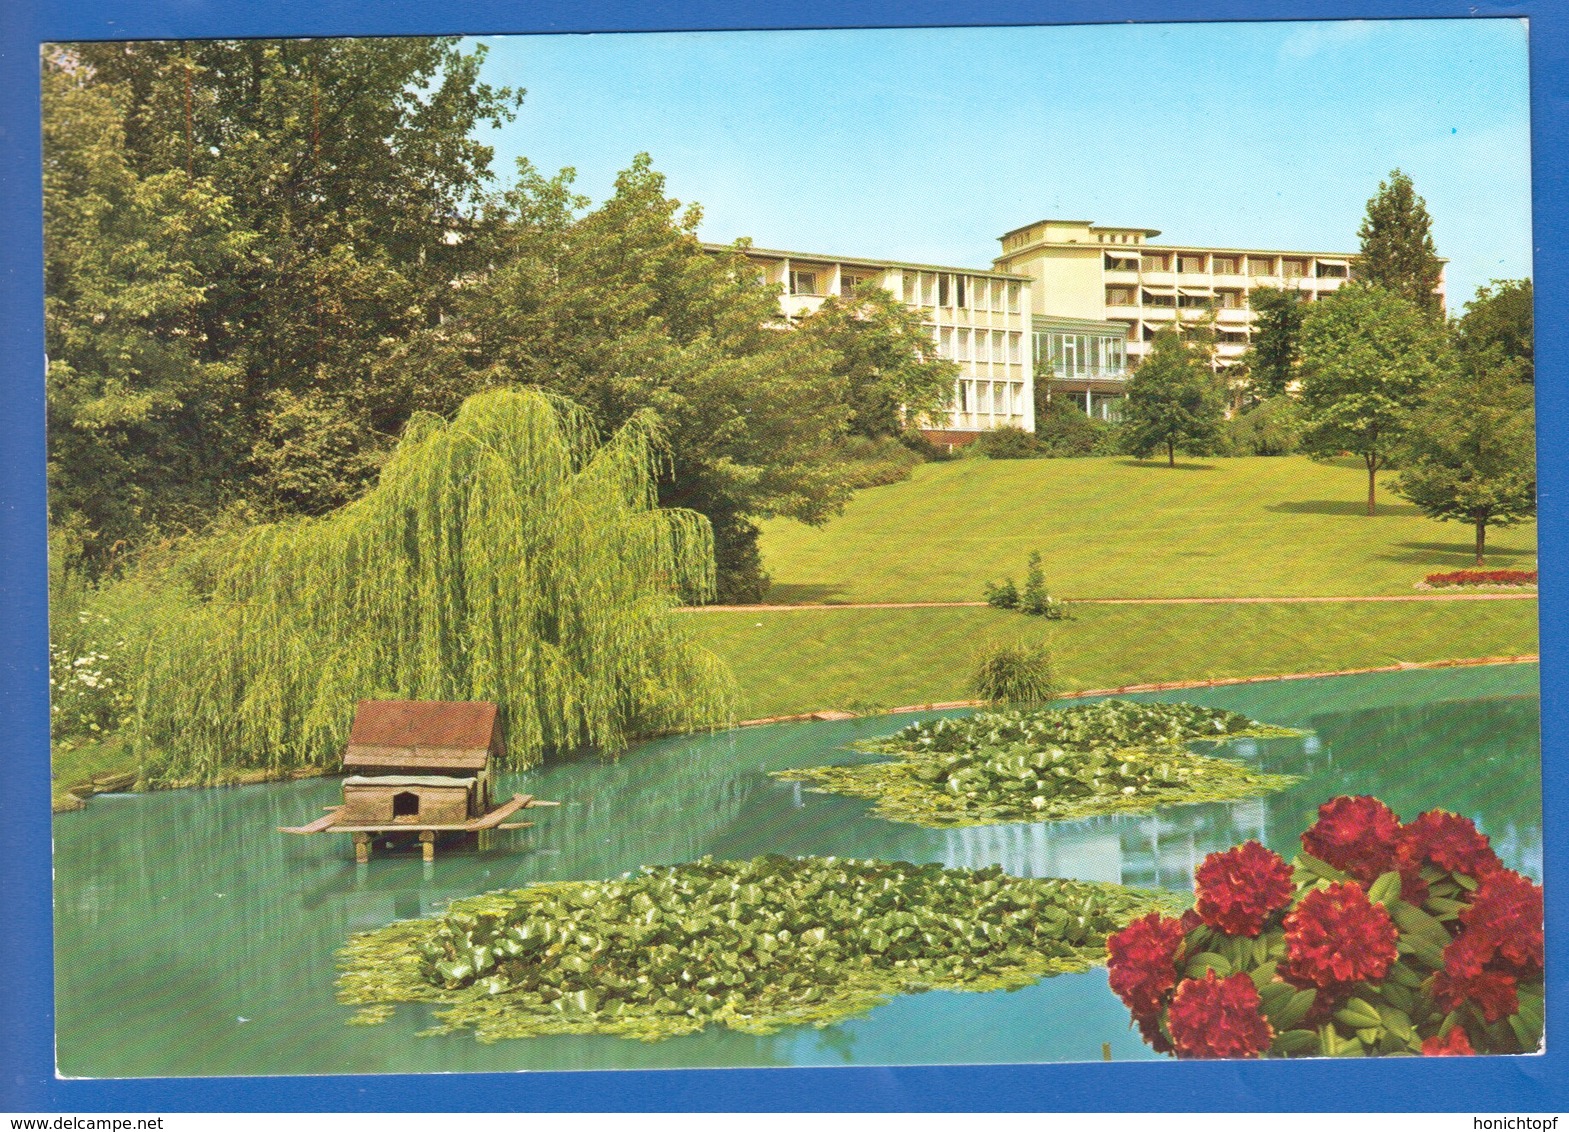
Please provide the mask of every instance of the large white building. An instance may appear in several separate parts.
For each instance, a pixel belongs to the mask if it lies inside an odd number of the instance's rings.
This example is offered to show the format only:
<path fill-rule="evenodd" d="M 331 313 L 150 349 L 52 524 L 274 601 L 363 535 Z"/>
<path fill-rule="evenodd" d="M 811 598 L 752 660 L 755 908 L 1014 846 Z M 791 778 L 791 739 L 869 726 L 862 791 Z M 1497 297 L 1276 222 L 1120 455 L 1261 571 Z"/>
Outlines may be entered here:
<path fill-rule="evenodd" d="M 1070 396 L 1091 416 L 1112 418 L 1125 392 L 1127 378 L 1161 329 L 1215 318 L 1217 366 L 1230 366 L 1246 351 L 1255 317 L 1249 295 L 1260 287 L 1297 289 L 1305 301 L 1314 302 L 1353 278 L 1355 253 L 1204 247 L 1152 243 L 1159 230 L 1098 225 L 1089 221 L 1046 219 L 1015 229 L 999 238 L 1003 249 L 991 271 L 756 248 L 745 249 L 767 282 L 780 286 L 782 314 L 793 321 L 817 309 L 828 295 L 849 295 L 858 284 L 872 281 L 920 312 L 941 354 L 961 367 L 947 421 L 925 423 L 938 440 L 965 441 L 982 431 L 1006 425 L 1034 431 L 1034 383 L 1048 381 L 1052 396 Z"/>

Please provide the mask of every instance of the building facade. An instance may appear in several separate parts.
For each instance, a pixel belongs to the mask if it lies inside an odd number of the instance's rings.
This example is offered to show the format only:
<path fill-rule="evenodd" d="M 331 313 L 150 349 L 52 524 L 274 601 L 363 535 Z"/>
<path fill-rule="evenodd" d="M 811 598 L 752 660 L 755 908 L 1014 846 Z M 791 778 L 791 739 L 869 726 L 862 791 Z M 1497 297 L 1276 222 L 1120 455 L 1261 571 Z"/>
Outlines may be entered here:
<path fill-rule="evenodd" d="M 1160 230 L 1096 225 L 1091 221 L 1045 220 L 1012 230 L 1001 237 L 1002 252 L 993 263 L 999 271 L 1028 275 L 1031 283 L 1035 369 L 1038 381 L 1051 381 L 1051 390 L 1083 399 L 1086 411 L 1098 416 L 1113 415 L 1129 373 L 1148 352 L 1159 330 L 1215 317 L 1217 366 L 1236 363 L 1248 346 L 1254 318 L 1249 295 L 1258 287 L 1297 289 L 1308 302 L 1319 300 L 1354 277 L 1354 253 L 1206 247 L 1152 243 Z"/>
<path fill-rule="evenodd" d="M 947 420 L 919 422 L 932 440 L 963 443 L 981 432 L 1005 426 L 1034 431 L 1034 386 L 1030 333 L 1033 307 L 1030 276 L 1015 273 L 754 248 L 744 252 L 758 268 L 764 282 L 781 287 L 781 312 L 792 322 L 815 312 L 830 295 L 849 296 L 862 283 L 873 282 L 919 313 L 941 356 L 957 363 L 959 371 Z"/>

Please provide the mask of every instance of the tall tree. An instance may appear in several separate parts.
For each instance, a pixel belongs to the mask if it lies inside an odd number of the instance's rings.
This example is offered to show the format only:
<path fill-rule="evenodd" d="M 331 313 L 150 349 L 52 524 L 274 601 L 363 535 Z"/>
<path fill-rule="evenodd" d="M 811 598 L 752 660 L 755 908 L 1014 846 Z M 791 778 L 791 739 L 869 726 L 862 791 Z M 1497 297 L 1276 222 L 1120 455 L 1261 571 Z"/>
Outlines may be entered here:
<path fill-rule="evenodd" d="M 500 124 L 511 116 L 521 93 L 479 82 L 480 49 L 465 53 L 453 39 L 406 38 L 73 44 L 64 53 L 84 83 L 113 93 L 130 170 L 147 182 L 168 178 L 206 190 L 225 203 L 244 252 L 222 268 L 204 271 L 189 338 L 198 360 L 238 366 L 238 383 L 220 418 L 228 448 L 208 458 L 205 477 L 228 493 L 250 493 L 278 510 L 317 512 L 361 492 L 414 406 L 404 372 L 371 361 L 442 318 L 458 282 L 483 269 L 493 255 L 494 218 L 487 212 L 491 151 L 471 136 L 480 123 Z M 329 424 L 343 445 L 335 474 L 323 474 L 311 445 L 298 443 L 301 416 Z"/>
<path fill-rule="evenodd" d="M 1342 288 L 1310 306 L 1302 325 L 1301 399 L 1304 421 L 1303 448 L 1320 459 L 1350 452 L 1362 458 L 1368 475 L 1367 515 L 1376 514 L 1376 473 L 1386 466 L 1406 437 L 1411 414 L 1431 386 L 1449 373 L 1452 363 L 1444 326 L 1427 316 L 1421 309 L 1387 290 L 1361 283 Z"/>
<path fill-rule="evenodd" d="M 846 379 L 835 370 L 835 357 L 811 334 L 780 332 L 777 289 L 764 285 L 740 250 L 708 251 L 695 237 L 700 213 L 665 195 L 663 178 L 642 154 L 617 179 L 613 197 L 591 211 L 571 189 L 571 171 L 546 179 L 524 163 L 508 204 L 517 214 L 496 270 L 461 293 L 461 317 L 442 329 L 437 346 L 459 353 L 461 364 L 415 365 L 415 371 L 466 373 L 469 384 L 528 384 L 560 392 L 589 407 L 600 427 L 613 430 L 642 410 L 656 413 L 669 446 L 669 465 L 658 486 L 662 504 L 698 510 L 714 525 L 721 601 L 758 600 L 767 584 L 757 549 L 758 519 L 780 515 L 818 524 L 836 512 L 849 496 L 834 455 L 845 428 Z"/>
<path fill-rule="evenodd" d="M 1163 330 L 1157 335 L 1151 351 L 1130 377 L 1122 410 L 1121 430 L 1130 453 L 1143 459 L 1164 448 L 1170 466 L 1174 466 L 1177 450 L 1189 454 L 1204 453 L 1219 433 L 1224 417 L 1224 399 L 1218 377 L 1209 369 L 1202 344 L 1195 346 L 1185 341 L 1173 330 Z"/>
<path fill-rule="evenodd" d="M 1250 292 L 1249 299 L 1254 315 L 1249 356 L 1246 362 L 1253 386 L 1260 399 L 1282 395 L 1295 378 L 1300 349 L 1300 335 L 1304 306 L 1300 290 L 1285 288 L 1260 287 Z"/>
<path fill-rule="evenodd" d="M 1506 369 L 1443 382 L 1413 415 L 1409 432 L 1407 464 L 1398 477 L 1397 491 L 1431 518 L 1469 523 L 1475 530 L 1475 565 L 1483 566 L 1488 527 L 1509 527 L 1536 515 L 1534 425 L 1531 389 Z"/>
<path fill-rule="evenodd" d="M 1442 270 L 1431 232 L 1431 221 L 1424 200 L 1416 194 L 1410 178 L 1396 168 L 1370 201 L 1359 232 L 1361 251 L 1357 266 L 1358 279 L 1392 292 L 1431 314 L 1441 313 L 1441 300 L 1437 292 Z"/>
<path fill-rule="evenodd" d="M 1496 280 L 1479 289 L 1456 324 L 1456 344 L 1461 364 L 1468 373 L 1479 374 L 1506 369 L 1519 381 L 1534 383 L 1533 314 L 1534 298 L 1532 280 L 1528 279 L 1505 281 Z"/>
<path fill-rule="evenodd" d="M 849 397 L 849 432 L 866 437 L 895 436 L 920 419 L 937 420 L 951 402 L 959 365 L 938 355 L 937 345 L 918 314 L 874 282 L 867 282 L 846 297 L 832 296 L 799 326 L 832 353 L 834 373 L 843 380 Z"/>
<path fill-rule="evenodd" d="M 242 385 L 239 367 L 206 349 L 200 315 L 212 279 L 234 269 L 248 243 L 225 199 L 206 182 L 174 171 L 141 175 L 124 140 L 125 91 L 100 82 L 66 51 L 46 57 L 42 77 L 44 162 L 45 280 L 50 508 L 54 528 L 76 530 L 89 568 L 149 529 L 197 522 L 222 504 L 225 488 L 206 474 L 236 454 L 227 417 Z"/>

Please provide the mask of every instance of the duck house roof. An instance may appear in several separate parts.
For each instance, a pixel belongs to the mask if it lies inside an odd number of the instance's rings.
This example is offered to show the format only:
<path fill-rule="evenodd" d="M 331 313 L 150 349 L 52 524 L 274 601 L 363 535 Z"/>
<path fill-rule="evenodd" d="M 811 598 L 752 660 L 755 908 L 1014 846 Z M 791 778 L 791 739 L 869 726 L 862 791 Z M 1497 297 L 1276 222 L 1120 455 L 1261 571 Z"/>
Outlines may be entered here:
<path fill-rule="evenodd" d="M 398 767 L 403 768 L 439 768 L 446 771 L 484 769 L 492 752 L 499 756 L 503 751 L 496 704 L 487 702 L 363 701 L 358 704 L 345 755 L 344 768 Z"/>

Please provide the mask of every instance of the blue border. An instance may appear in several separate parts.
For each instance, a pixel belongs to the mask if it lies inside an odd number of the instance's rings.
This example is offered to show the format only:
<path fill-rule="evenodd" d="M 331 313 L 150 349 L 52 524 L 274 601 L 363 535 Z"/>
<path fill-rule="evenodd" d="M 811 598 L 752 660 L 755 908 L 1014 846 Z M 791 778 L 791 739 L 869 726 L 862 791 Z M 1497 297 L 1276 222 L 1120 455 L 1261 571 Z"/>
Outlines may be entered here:
<path fill-rule="evenodd" d="M 240 0 L 18 0 L 0 10 L 0 389 L 0 608 L 7 626 L 0 647 L 0 747 L 5 773 L 0 799 L 0 1112 L 675 1110 L 1196 1111 L 1271 1110 L 1538 1112 L 1569 1109 L 1569 982 L 1561 973 L 1569 905 L 1560 895 L 1566 831 L 1557 818 L 1569 788 L 1561 779 L 1569 710 L 1551 694 L 1544 696 L 1544 821 L 1549 943 L 1548 1052 L 1535 1058 L 1264 1064 L 1178 1063 L 881 1069 L 681 1071 L 503 1075 L 55 1081 L 53 1072 L 46 676 L 43 351 L 37 47 L 49 40 L 172 37 L 543 32 L 940 25 L 955 23 L 955 4 L 930 0 L 797 1 L 784 18 L 760 1 L 544 0 L 524 7 L 495 0 L 280 0 L 263 6 Z M 1538 311 L 1559 313 L 1569 299 L 1569 201 L 1569 14 L 1548 0 L 1396 0 L 1314 3 L 1309 0 L 1205 0 L 1167 4 L 1151 0 L 987 0 L 965 6 L 964 24 L 1291 19 L 1526 16 L 1530 18 Z M 1544 689 L 1558 688 L 1569 658 L 1562 597 L 1569 574 L 1564 527 L 1569 451 L 1563 360 L 1569 353 L 1569 330 L 1559 316 L 1537 319 Z"/>

